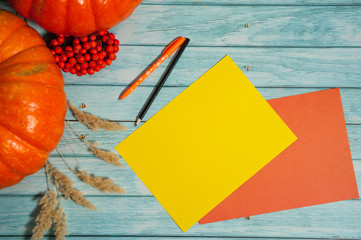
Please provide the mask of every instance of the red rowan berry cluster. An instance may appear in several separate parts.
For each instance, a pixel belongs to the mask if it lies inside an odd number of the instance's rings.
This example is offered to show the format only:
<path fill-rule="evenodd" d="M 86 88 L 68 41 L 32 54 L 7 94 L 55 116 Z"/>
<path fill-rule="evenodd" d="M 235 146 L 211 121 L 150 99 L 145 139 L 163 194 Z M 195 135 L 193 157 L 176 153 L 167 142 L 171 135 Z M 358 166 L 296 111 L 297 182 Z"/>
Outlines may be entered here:
<path fill-rule="evenodd" d="M 50 41 L 49 46 L 50 49 L 58 66 L 65 72 L 69 72 L 72 74 L 76 74 L 80 76 L 87 74 L 91 75 L 110 64 L 116 59 L 116 54 L 119 50 L 119 40 L 115 39 L 115 35 L 106 31 L 98 31 L 90 35 L 81 37 L 66 36 L 60 35 Z"/>

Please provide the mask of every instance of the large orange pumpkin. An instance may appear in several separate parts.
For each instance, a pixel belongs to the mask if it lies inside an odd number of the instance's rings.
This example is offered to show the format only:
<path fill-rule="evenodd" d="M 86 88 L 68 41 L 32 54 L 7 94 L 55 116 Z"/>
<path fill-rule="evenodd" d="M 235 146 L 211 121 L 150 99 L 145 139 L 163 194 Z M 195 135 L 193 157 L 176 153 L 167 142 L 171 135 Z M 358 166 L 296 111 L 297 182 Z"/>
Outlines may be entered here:
<path fill-rule="evenodd" d="M 50 153 L 57 145 L 63 133 L 66 110 L 66 96 L 64 90 L 64 83 L 62 75 L 49 50 L 39 34 L 25 23 L 22 19 L 11 13 L 0 9 L 0 189 L 16 184 L 26 176 L 39 170 L 45 163 Z"/>
<path fill-rule="evenodd" d="M 67 34 L 75 36 L 80 36 L 87 35 L 99 30 L 109 29 L 129 17 L 142 0 L 46 0 L 9 0 L 10 3 L 19 14 L 26 18 L 34 20 L 36 22 L 47 31 L 58 34 Z"/>

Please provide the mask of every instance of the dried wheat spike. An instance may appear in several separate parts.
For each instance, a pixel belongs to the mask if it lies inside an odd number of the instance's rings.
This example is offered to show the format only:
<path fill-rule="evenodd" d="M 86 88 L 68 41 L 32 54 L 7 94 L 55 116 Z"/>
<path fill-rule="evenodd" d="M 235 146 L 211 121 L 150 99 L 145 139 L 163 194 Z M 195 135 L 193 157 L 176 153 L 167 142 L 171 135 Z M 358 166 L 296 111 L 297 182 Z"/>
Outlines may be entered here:
<path fill-rule="evenodd" d="M 65 197 L 69 200 L 71 199 L 77 204 L 90 209 L 92 210 L 96 210 L 96 207 L 86 199 L 83 197 L 83 193 L 73 187 L 73 181 L 63 173 L 57 169 L 49 162 L 49 166 L 50 174 L 52 177 L 55 183 L 59 185 L 59 189 L 61 193 L 63 193 Z"/>
<path fill-rule="evenodd" d="M 110 164 L 112 164 L 118 166 L 123 167 L 123 166 L 120 161 L 120 158 L 114 153 L 110 151 L 100 149 L 97 147 L 99 144 L 95 142 L 89 142 L 85 140 L 83 140 L 84 142 L 90 149 L 95 156 Z"/>
<path fill-rule="evenodd" d="M 53 217 L 56 210 L 55 211 L 56 205 L 56 194 L 51 190 L 49 190 L 40 200 L 38 205 L 40 206 L 40 210 L 38 215 L 36 219 L 36 224 L 32 231 L 33 232 L 32 237 L 33 240 L 39 240 L 43 238 L 44 232 L 50 229 L 52 225 L 53 221 Z"/>
<path fill-rule="evenodd" d="M 125 193 L 125 190 L 122 188 L 115 184 L 114 184 L 112 179 L 94 176 L 91 175 L 86 173 L 86 171 L 79 171 L 78 170 L 77 175 L 81 180 L 99 190 L 103 192 L 107 192 L 114 193 L 114 192 L 119 193 Z"/>
<path fill-rule="evenodd" d="M 94 131 L 98 131 L 99 128 L 110 131 L 115 131 L 126 130 L 127 128 L 123 125 L 108 121 L 109 120 L 100 119 L 100 118 L 96 116 L 82 111 L 76 107 L 69 101 L 68 102 L 68 107 L 70 108 L 74 115 L 76 119 L 87 126 Z"/>
<path fill-rule="evenodd" d="M 54 227 L 56 240 L 64 240 L 66 235 L 69 233 L 65 230 L 68 228 L 66 224 L 67 220 L 61 204 L 59 204 L 59 206 L 54 215 Z"/>

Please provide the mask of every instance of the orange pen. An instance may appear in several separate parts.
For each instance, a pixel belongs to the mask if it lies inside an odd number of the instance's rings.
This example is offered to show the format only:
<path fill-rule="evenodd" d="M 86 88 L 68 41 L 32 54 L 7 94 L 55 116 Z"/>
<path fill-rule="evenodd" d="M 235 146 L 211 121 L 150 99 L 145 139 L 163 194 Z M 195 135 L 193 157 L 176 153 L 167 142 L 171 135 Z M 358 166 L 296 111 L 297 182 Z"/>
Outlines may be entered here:
<path fill-rule="evenodd" d="M 130 87 L 123 92 L 119 99 L 121 100 L 128 96 L 132 91 L 150 75 L 161 63 L 171 55 L 182 45 L 186 38 L 182 37 L 180 37 L 176 39 L 162 52 L 162 54 L 153 65 L 136 80 Z"/>

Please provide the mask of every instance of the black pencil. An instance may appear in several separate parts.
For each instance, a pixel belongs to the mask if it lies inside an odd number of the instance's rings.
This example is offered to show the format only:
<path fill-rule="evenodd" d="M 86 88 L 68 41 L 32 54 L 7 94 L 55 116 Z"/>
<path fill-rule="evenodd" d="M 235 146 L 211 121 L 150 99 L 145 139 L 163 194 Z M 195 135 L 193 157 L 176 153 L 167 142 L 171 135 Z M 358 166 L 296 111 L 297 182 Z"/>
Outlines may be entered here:
<path fill-rule="evenodd" d="M 138 125 L 141 121 L 145 115 L 151 105 L 162 87 L 173 69 L 179 59 L 184 51 L 190 40 L 187 38 L 178 50 L 165 70 L 156 87 L 152 92 L 145 103 L 143 107 L 139 113 L 136 120 L 135 125 Z"/>

